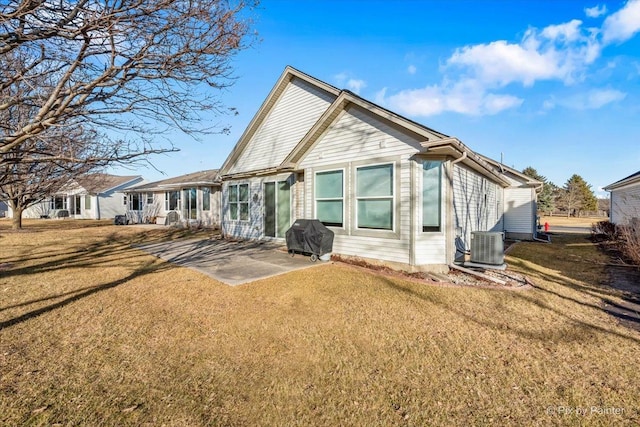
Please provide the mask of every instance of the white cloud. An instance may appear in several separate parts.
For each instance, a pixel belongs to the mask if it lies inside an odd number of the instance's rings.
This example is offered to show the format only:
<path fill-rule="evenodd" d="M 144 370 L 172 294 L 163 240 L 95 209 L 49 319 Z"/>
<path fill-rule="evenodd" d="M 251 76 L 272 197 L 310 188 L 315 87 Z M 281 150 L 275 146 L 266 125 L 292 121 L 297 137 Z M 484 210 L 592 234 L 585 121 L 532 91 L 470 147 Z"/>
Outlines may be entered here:
<path fill-rule="evenodd" d="M 607 9 L 606 5 L 599 5 L 589 8 L 585 8 L 584 11 L 586 16 L 592 18 L 596 18 L 603 15 L 607 13 Z"/>
<path fill-rule="evenodd" d="M 543 103 L 543 110 L 550 110 L 555 108 L 556 107 L 556 103 L 554 99 L 552 98 L 553 99 L 545 100 Z"/>
<path fill-rule="evenodd" d="M 588 92 L 574 95 L 557 101 L 558 105 L 566 108 L 578 110 L 589 110 L 598 109 L 608 104 L 621 101 L 626 97 L 626 93 L 612 89 L 595 89 Z"/>
<path fill-rule="evenodd" d="M 338 74 L 334 75 L 334 79 L 338 87 L 341 88 L 345 87 L 350 90 L 357 94 L 364 88 L 368 85 L 366 83 L 364 80 L 358 79 L 351 77 L 349 73 L 343 72 Z"/>
<path fill-rule="evenodd" d="M 520 43 L 510 43 L 506 41 L 496 41 L 486 44 L 467 46 L 456 50 L 446 63 L 447 67 L 461 67 L 465 73 L 474 76 L 490 86 L 505 86 L 512 83 L 519 83 L 528 87 L 540 80 L 560 80 L 568 84 L 573 83 L 581 78 L 581 74 L 585 67 L 600 56 L 600 47 L 596 39 L 596 33 L 589 30 L 582 30 L 582 22 L 576 19 L 563 24 L 549 26 L 539 31 L 534 28 L 528 29 Z"/>
<path fill-rule="evenodd" d="M 636 33 L 640 31 L 640 0 L 629 0 L 622 9 L 607 17 L 603 23 L 602 32 L 602 39 L 604 44 L 608 44 L 618 42 L 623 42 L 633 37 Z"/>
<path fill-rule="evenodd" d="M 584 81 L 590 68 L 601 56 L 603 47 L 613 41 L 625 41 L 640 31 L 640 0 L 629 0 L 620 10 L 605 19 L 602 28 L 585 27 L 582 21 L 578 19 L 542 28 L 529 28 L 518 42 L 500 40 L 457 48 L 441 67 L 443 75 L 441 82 L 414 89 L 406 89 L 394 94 L 387 94 L 386 88 L 376 94 L 376 101 L 402 113 L 413 116 L 426 116 L 449 112 L 472 115 L 494 114 L 523 105 L 524 98 L 504 93 L 510 85 L 520 85 L 526 89 L 541 81 L 559 81 L 569 86 Z M 595 109 L 624 99 L 626 94 L 616 90 L 607 89 L 587 91 L 573 97 L 543 101 L 543 110 L 550 110 L 559 106 L 569 108 Z M 607 7 L 598 5 L 584 10 L 587 17 L 597 17 L 607 13 Z M 411 64 L 407 72 L 412 73 L 416 68 Z"/>
<path fill-rule="evenodd" d="M 550 78 L 560 74 L 554 59 L 541 54 L 535 50 L 524 48 L 520 45 L 510 44 L 505 41 L 498 41 L 487 44 L 466 47 L 456 50 L 447 62 L 447 66 L 462 66 L 469 72 L 486 83 L 502 86 L 518 81 L 529 87 L 536 80 L 542 78 Z"/>
<path fill-rule="evenodd" d="M 602 90 L 593 90 L 588 93 L 587 99 L 586 108 L 592 109 L 596 109 L 601 107 L 607 104 L 623 100 L 626 96 L 626 93 L 617 90 L 607 89 Z"/>
<path fill-rule="evenodd" d="M 404 90 L 385 99 L 385 92 L 381 93 L 380 101 L 388 105 L 395 111 L 412 116 L 429 116 L 447 112 L 453 112 L 470 115 L 493 115 L 507 109 L 516 107 L 522 104 L 523 100 L 514 96 L 488 93 L 484 91 L 481 84 L 474 80 L 463 80 L 451 86 L 445 86 L 433 85 L 418 89 Z"/>
<path fill-rule="evenodd" d="M 343 72 L 342 73 L 336 74 L 334 77 L 334 79 L 338 87 L 343 87 L 345 84 L 348 78 L 348 77 L 347 73 Z"/>
<path fill-rule="evenodd" d="M 416 73 L 417 71 L 417 70 L 416 66 L 412 65 L 409 65 L 407 69 L 407 72 L 412 75 Z"/>
<path fill-rule="evenodd" d="M 550 40 L 559 40 L 563 39 L 569 41 L 574 41 L 580 38 L 580 26 L 582 25 L 582 21 L 575 19 L 567 23 L 556 25 L 551 25 L 544 28 L 541 33 L 542 36 Z"/>
<path fill-rule="evenodd" d="M 365 80 L 355 79 L 352 78 L 347 81 L 347 88 L 357 94 L 359 94 L 362 89 L 367 86 Z"/>
<path fill-rule="evenodd" d="M 379 91 L 375 93 L 374 98 L 374 103 L 381 105 L 385 104 L 385 99 L 387 88 L 385 87 Z"/>

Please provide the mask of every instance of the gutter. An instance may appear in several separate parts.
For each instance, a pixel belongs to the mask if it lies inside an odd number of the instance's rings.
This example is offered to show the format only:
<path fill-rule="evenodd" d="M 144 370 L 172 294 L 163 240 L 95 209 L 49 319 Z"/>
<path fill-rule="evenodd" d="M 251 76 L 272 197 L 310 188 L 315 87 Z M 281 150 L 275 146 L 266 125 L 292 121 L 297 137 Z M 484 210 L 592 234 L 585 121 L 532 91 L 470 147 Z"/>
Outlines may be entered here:
<path fill-rule="evenodd" d="M 463 151 L 462 154 L 462 156 L 452 161 L 451 162 L 452 165 L 460 162 L 466 159 L 467 157 L 467 151 Z"/>

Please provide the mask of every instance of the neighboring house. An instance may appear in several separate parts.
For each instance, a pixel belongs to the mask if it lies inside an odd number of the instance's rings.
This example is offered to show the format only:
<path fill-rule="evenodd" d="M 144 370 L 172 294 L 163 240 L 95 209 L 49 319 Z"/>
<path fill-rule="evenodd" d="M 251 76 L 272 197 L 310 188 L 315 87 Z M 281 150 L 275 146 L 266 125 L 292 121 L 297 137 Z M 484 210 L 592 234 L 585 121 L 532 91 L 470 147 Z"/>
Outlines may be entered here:
<path fill-rule="evenodd" d="M 143 182 L 142 176 L 119 176 L 101 173 L 96 173 L 76 178 L 66 185 L 59 191 L 46 199 L 27 208 L 23 213 L 23 218 L 56 217 L 68 217 L 78 219 L 108 219 L 126 213 L 124 190 L 129 187 Z"/>
<path fill-rule="evenodd" d="M 8 206 L 6 202 L 2 201 L 0 201 L 0 218 L 7 216 Z"/>
<path fill-rule="evenodd" d="M 604 191 L 609 191 L 611 195 L 610 200 L 610 222 L 622 225 L 628 224 L 635 220 L 636 222 L 640 217 L 640 170 L 638 172 L 604 187 Z"/>
<path fill-rule="evenodd" d="M 294 219 L 316 217 L 335 232 L 333 253 L 373 259 L 418 268 L 442 269 L 454 261 L 457 252 L 470 249 L 471 231 L 504 231 L 505 191 L 524 179 L 516 175 L 511 179 L 491 162 L 475 153 L 460 141 L 391 112 L 348 91 L 340 90 L 288 66 L 220 169 L 222 184 L 222 231 L 225 236 L 249 239 L 282 238 Z M 530 215 L 525 233 L 534 233 L 534 215 Z"/>
<path fill-rule="evenodd" d="M 530 240 L 535 239 L 538 233 L 537 226 L 538 222 L 537 215 L 537 195 L 542 189 L 543 183 L 528 176 L 497 161 L 481 155 L 482 158 L 496 168 L 510 183 L 509 187 L 504 188 L 504 227 L 505 237 L 510 239 L 525 240 Z"/>
<path fill-rule="evenodd" d="M 188 174 L 176 177 L 135 186 L 127 189 L 127 220 L 131 223 L 149 223 L 166 224 L 189 221 L 208 226 L 215 226 L 220 224 L 220 184 L 218 180 L 218 169 L 212 169 Z"/>

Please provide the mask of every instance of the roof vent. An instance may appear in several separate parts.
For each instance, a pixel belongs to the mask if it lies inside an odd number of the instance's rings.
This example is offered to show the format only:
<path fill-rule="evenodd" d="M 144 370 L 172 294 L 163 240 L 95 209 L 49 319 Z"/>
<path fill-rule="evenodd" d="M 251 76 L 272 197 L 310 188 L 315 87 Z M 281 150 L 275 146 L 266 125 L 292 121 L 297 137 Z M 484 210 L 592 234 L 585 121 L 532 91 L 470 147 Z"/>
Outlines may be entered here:
<path fill-rule="evenodd" d="M 471 233 L 471 262 L 474 263 L 483 264 L 500 265 L 504 263 L 504 253 L 503 232 L 486 232 L 476 231 Z"/>

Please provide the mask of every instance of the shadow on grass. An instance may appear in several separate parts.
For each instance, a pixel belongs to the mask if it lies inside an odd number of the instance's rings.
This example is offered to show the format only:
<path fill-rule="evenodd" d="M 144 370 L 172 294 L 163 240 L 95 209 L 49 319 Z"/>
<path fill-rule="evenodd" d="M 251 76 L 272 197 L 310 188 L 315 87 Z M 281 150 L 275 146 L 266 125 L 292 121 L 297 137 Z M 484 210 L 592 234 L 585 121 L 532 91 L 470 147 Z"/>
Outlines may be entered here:
<path fill-rule="evenodd" d="M 566 319 L 576 327 L 550 330 L 535 331 L 528 327 L 526 323 L 515 324 L 511 322 L 507 325 L 498 321 L 493 321 L 485 315 L 475 316 L 460 306 L 446 303 L 429 295 L 401 285 L 388 278 L 380 277 L 388 287 L 408 295 L 439 306 L 478 325 L 507 333 L 514 333 L 521 337 L 545 342 L 552 341 L 561 341 L 568 342 L 584 340 L 586 330 L 607 334 L 611 334 L 635 343 L 640 343 L 640 339 L 591 323 L 576 319 L 567 312 L 554 307 L 542 301 L 534 295 L 529 295 L 524 292 L 516 292 L 504 291 L 514 298 L 523 300 L 555 315 Z M 574 303 L 598 309 L 602 308 L 571 298 L 567 298 Z M 535 289 L 540 292 L 547 292 L 560 297 L 565 297 L 536 285 Z M 502 292 L 495 290 L 490 290 L 486 292 Z"/>
<path fill-rule="evenodd" d="M 131 261 L 136 247 L 144 243 L 180 239 L 198 235 L 185 230 L 168 228 L 152 232 L 141 231 L 132 235 L 118 236 L 115 232 L 109 234 L 99 241 L 60 252 L 53 249 L 61 247 L 59 243 L 52 242 L 48 245 L 40 245 L 35 253 L 31 248 L 27 249 L 29 254 L 20 254 L 0 258 L 0 264 L 22 264 L 33 263 L 22 267 L 7 269 L 0 271 L 0 278 L 21 275 L 27 275 L 45 272 L 49 272 L 71 268 L 99 268 L 105 263 L 123 262 L 124 267 L 127 261 Z M 100 259 L 108 255 L 108 259 Z"/>
<path fill-rule="evenodd" d="M 150 260 L 140 267 L 136 258 L 140 256 L 148 256 L 130 246 L 133 244 L 170 238 L 177 236 L 182 237 L 185 233 L 168 229 L 153 233 L 146 233 L 142 232 L 129 235 L 119 236 L 115 233 L 110 233 L 100 240 L 83 245 L 79 245 L 74 249 L 67 249 L 60 253 L 53 249 L 61 248 L 59 243 L 53 242 L 39 246 L 37 255 L 24 257 L 17 255 L 1 258 L 0 261 L 9 265 L 23 264 L 19 267 L 0 270 L 0 278 L 12 276 L 32 276 L 40 273 L 78 269 L 88 269 L 97 270 L 110 266 L 129 268 L 134 271 L 123 278 L 114 281 L 94 286 L 85 287 L 53 295 L 45 296 L 3 307 L 0 307 L 0 312 L 53 300 L 64 299 L 0 322 L 0 330 L 23 322 L 45 313 L 65 306 L 75 301 L 105 290 L 111 289 L 143 275 L 174 267 L 156 259 Z"/>
<path fill-rule="evenodd" d="M 16 305 L 17 306 L 23 306 L 45 300 L 55 299 L 72 294 L 74 295 L 50 305 L 36 309 L 13 318 L 0 322 L 0 330 L 4 329 L 29 320 L 43 314 L 63 307 L 74 302 L 99 292 L 114 288 L 138 277 L 154 272 L 159 271 L 168 266 L 165 263 L 154 265 L 154 262 L 149 262 L 144 266 L 136 270 L 126 277 L 107 283 L 66 293 Z M 11 308 L 10 306 L 3 309 Z"/>

